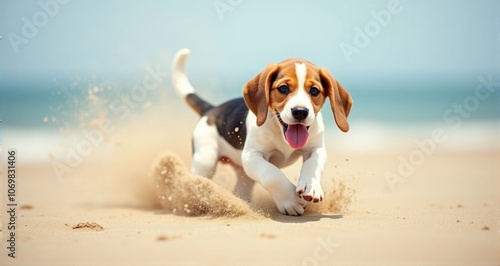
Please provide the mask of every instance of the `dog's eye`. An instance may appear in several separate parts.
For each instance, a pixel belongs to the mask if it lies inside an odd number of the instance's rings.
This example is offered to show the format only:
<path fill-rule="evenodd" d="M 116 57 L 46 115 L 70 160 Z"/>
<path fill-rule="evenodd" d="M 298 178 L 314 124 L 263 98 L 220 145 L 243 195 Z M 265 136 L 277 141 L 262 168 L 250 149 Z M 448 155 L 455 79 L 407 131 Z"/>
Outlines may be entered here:
<path fill-rule="evenodd" d="M 284 84 L 285 85 L 282 85 L 278 87 L 278 91 L 282 94 L 286 95 L 290 93 L 290 89 L 289 89 L 288 85 Z"/>
<path fill-rule="evenodd" d="M 313 86 L 310 90 L 309 94 L 312 96 L 318 96 L 320 94 L 320 90 L 318 88 L 314 87 Z"/>

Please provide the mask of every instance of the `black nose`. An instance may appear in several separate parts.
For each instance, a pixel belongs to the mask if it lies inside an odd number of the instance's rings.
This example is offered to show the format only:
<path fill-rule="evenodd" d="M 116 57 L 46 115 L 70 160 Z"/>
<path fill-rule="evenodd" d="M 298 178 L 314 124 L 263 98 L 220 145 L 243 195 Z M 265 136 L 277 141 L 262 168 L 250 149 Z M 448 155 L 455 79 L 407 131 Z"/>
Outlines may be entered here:
<path fill-rule="evenodd" d="M 301 120 L 305 120 L 303 119 L 307 118 L 309 111 L 307 108 L 299 107 L 294 107 L 296 108 L 291 108 L 291 111 L 294 118 L 300 121 Z"/>

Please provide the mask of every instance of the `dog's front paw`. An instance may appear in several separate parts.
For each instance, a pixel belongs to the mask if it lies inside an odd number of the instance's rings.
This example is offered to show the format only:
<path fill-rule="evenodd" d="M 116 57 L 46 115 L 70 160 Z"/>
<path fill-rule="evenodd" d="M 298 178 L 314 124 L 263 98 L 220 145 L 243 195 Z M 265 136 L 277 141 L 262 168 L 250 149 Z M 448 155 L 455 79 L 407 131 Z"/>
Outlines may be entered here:
<path fill-rule="evenodd" d="M 273 194 L 273 198 L 280 213 L 287 215 L 295 216 L 299 216 L 303 214 L 307 203 L 304 199 L 298 196 L 295 192 L 295 187 L 292 185 L 289 190 L 285 190 L 281 193 Z"/>
<path fill-rule="evenodd" d="M 313 179 L 305 181 L 303 181 L 299 180 L 299 182 L 297 186 L 296 191 L 297 196 L 298 196 L 309 202 L 313 202 L 316 203 L 323 200 L 324 196 L 324 194 L 320 184 L 319 180 Z"/>

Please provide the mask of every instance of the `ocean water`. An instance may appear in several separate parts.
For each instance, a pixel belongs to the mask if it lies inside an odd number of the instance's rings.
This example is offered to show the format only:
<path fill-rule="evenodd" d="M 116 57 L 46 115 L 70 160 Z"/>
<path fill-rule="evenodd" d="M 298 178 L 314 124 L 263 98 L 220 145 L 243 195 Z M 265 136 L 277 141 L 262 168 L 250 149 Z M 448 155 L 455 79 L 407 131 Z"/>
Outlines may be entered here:
<path fill-rule="evenodd" d="M 422 124 L 448 122 L 453 123 L 458 115 L 462 120 L 475 121 L 497 121 L 500 117 L 500 87 L 491 77 L 493 93 L 484 87 L 480 80 L 488 80 L 488 74 L 475 79 L 471 79 L 465 82 L 448 82 L 440 80 L 421 81 L 417 83 L 410 81 L 392 81 L 384 83 L 371 84 L 367 81 L 347 80 L 342 81 L 343 86 L 348 90 L 354 101 L 349 120 L 353 122 L 362 121 L 369 121 L 377 123 L 385 123 L 396 126 L 411 124 Z M 63 113 L 67 116 L 80 114 L 85 108 L 96 107 L 91 105 L 93 95 L 89 95 L 89 90 L 97 89 L 94 94 L 102 104 L 109 104 L 117 100 L 124 102 L 123 97 L 131 98 L 137 82 L 126 81 L 97 81 L 93 80 L 77 81 L 68 80 L 64 82 L 51 81 L 43 83 L 2 84 L 0 92 L 0 117 L 6 127 L 45 127 L 48 123 L 43 119 L 48 116 L 54 118 L 61 117 Z M 213 85 L 197 88 L 197 92 L 203 97 L 214 104 L 218 104 L 235 97 L 241 97 L 241 87 L 245 84 L 246 79 L 230 83 L 237 85 L 229 87 L 222 85 Z M 171 104 L 178 101 L 177 96 L 174 92 L 169 80 L 164 82 L 153 91 L 148 91 L 140 98 L 130 99 L 135 103 Z M 331 113 L 326 111 L 327 105 L 323 112 L 324 116 L 331 117 Z M 104 110 L 110 106 L 99 106 Z M 477 86 L 482 86 L 478 91 Z M 66 116 L 66 120 L 72 120 Z M 75 121 L 64 121 L 71 123 Z"/>
<path fill-rule="evenodd" d="M 439 146 L 444 149 L 500 149 L 500 98 L 498 88 L 491 92 L 483 88 L 477 93 L 477 87 L 481 85 L 481 81 L 473 80 L 468 82 L 424 81 L 419 84 L 394 81 L 372 85 L 368 81 L 344 80 L 342 83 L 351 94 L 354 104 L 349 117 L 350 131 L 346 134 L 337 129 L 328 102 L 322 110 L 327 130 L 327 140 L 333 142 L 335 147 L 344 150 L 361 153 L 366 152 L 375 153 L 390 150 L 415 148 L 418 142 L 431 138 L 436 130 L 444 133 L 448 138 Z M 131 94 L 136 83 L 128 81 L 108 81 L 82 80 L 64 82 L 52 80 L 46 83 L 32 84 L 22 83 L 8 85 L 2 88 L 0 100 L 0 140 L 2 147 L 24 149 L 28 151 L 26 157 L 34 160 L 47 157 L 47 151 L 53 151 L 51 156 L 57 156 L 57 150 L 61 150 L 61 139 L 66 143 L 76 142 L 82 129 L 89 128 L 105 121 L 121 121 L 121 117 L 128 115 L 148 117 L 153 116 L 163 117 L 153 110 L 162 110 L 162 106 L 171 106 L 181 114 L 191 112 L 177 96 L 167 81 L 134 102 Z M 220 103 L 231 98 L 240 97 L 241 89 L 206 86 L 209 88 L 199 88 L 197 93 L 214 103 Z M 169 114 L 165 112 L 165 119 L 175 119 Z M 142 139 L 138 136 L 141 142 L 156 141 Z M 127 99 L 132 99 L 127 105 Z"/>

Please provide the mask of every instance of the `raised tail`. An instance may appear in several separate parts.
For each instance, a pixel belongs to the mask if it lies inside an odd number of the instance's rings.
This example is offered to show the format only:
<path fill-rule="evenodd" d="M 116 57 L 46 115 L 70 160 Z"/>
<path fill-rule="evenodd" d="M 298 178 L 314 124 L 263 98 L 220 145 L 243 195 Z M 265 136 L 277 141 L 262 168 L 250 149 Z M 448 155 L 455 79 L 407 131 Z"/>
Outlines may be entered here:
<path fill-rule="evenodd" d="M 197 112 L 201 116 L 205 114 L 209 110 L 213 108 L 213 105 L 212 105 L 201 98 L 196 94 L 195 90 L 191 84 L 185 72 L 185 63 L 190 51 L 186 48 L 185 48 L 178 51 L 174 59 L 172 69 L 172 77 L 173 85 L 176 90 L 177 94 L 187 102 L 191 108 Z"/>

